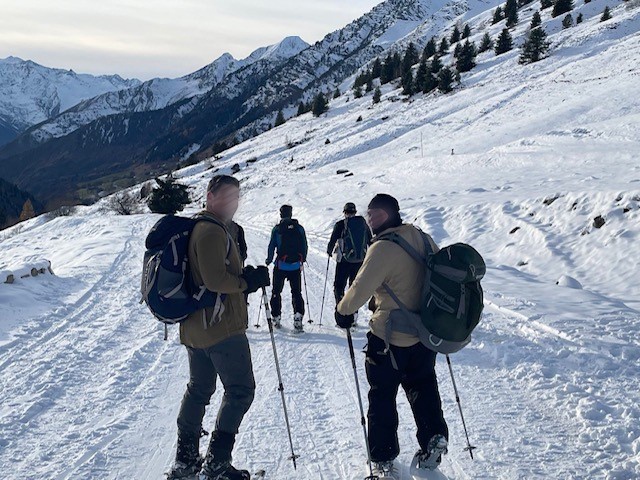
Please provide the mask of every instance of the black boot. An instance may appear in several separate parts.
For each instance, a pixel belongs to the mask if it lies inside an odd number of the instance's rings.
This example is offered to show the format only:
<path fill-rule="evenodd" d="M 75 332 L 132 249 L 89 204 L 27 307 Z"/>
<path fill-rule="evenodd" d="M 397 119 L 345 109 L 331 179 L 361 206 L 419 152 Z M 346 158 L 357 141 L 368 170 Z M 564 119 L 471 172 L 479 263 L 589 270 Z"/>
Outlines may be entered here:
<path fill-rule="evenodd" d="M 173 466 L 167 474 L 167 480 L 175 480 L 185 478 L 197 474 L 202 466 L 203 460 L 199 453 L 199 436 L 191 434 L 186 434 L 179 431 L 176 453 L 176 458 Z"/>
<path fill-rule="evenodd" d="M 209 446 L 200 475 L 200 480 L 250 480 L 250 475 L 248 471 L 244 470 L 238 470 L 231 465 L 232 456 L 231 455 L 235 441 L 235 435 L 219 431 L 217 431 L 212 434 Z"/>

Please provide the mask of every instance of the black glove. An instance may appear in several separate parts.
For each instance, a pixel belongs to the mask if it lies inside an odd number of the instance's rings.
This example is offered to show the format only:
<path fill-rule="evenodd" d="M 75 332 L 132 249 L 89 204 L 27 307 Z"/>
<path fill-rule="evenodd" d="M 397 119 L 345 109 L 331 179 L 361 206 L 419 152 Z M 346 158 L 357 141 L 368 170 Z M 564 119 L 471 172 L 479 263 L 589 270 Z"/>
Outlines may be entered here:
<path fill-rule="evenodd" d="M 266 266 L 252 267 L 254 266 L 246 266 L 241 276 L 247 283 L 247 288 L 244 293 L 253 293 L 264 287 L 270 286 L 270 280 L 269 271 Z"/>
<path fill-rule="evenodd" d="M 344 315 L 340 314 L 336 309 L 335 313 L 335 317 L 336 323 L 340 328 L 347 329 L 351 328 L 354 324 L 355 323 L 354 316 L 353 314 L 349 315 Z"/>

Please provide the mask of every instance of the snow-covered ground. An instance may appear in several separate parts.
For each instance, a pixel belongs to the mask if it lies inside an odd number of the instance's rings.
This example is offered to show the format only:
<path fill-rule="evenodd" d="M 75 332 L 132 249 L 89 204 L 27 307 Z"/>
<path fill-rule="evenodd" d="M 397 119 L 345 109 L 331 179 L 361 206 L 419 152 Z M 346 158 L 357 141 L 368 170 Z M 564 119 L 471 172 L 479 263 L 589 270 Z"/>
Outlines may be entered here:
<path fill-rule="evenodd" d="M 371 97 L 347 101 L 348 94 L 332 102 L 329 113 L 317 120 L 306 114 L 228 151 L 219 162 L 204 162 L 176 173 L 193 188 L 194 203 L 187 213 L 198 210 L 206 183 L 217 168 L 224 172 L 239 163 L 244 194 L 239 220 L 246 228 L 250 263 L 263 263 L 269 234 L 281 203 L 289 203 L 309 234 L 311 250 L 307 272 L 311 317 L 316 321 L 302 337 L 285 330 L 276 334 L 296 449 L 301 456 L 297 473 L 291 466 L 268 330 L 249 328 L 258 389 L 256 399 L 242 427 L 234 462 L 252 469 L 265 468 L 271 480 L 362 479 L 364 452 L 351 367 L 344 334 L 332 326 L 329 286 L 323 328 L 317 324 L 322 299 L 328 235 L 345 202 L 354 200 L 362 212 L 373 194 L 386 191 L 399 197 L 405 219 L 422 227 L 441 245 L 463 240 L 475 246 L 487 260 L 485 315 L 470 346 L 452 358 L 476 458 L 469 460 L 448 373 L 442 360 L 438 367 L 445 412 L 451 428 L 451 448 L 442 470 L 455 479 L 640 479 L 640 288 L 636 279 L 640 263 L 640 100 L 637 94 L 640 60 L 640 12 L 620 5 L 608 25 L 589 18 L 570 35 L 564 30 L 550 36 L 556 48 L 550 58 L 534 66 L 518 66 L 516 50 L 498 59 L 491 54 L 479 57 L 479 67 L 463 78 L 463 88 L 451 95 L 418 96 L 405 103 L 397 90 L 385 89 L 382 104 L 371 108 Z M 173 330 L 169 342 L 163 342 L 161 328 L 137 302 L 144 236 L 158 216 L 147 214 L 125 217 L 106 215 L 96 206 L 81 209 L 75 216 L 32 220 L 5 232 L 0 248 L 0 270 L 26 264 L 35 257 L 50 259 L 56 276 L 40 276 L 0 286 L 0 468 L 5 478 L 99 479 L 159 479 L 169 465 L 175 445 L 175 419 L 187 377 L 186 355 Z M 399 394 L 401 462 L 408 462 L 417 447 L 409 406 Z M 258 297 L 250 299 L 250 324 L 257 322 Z M 212 426 L 220 391 L 215 396 L 204 427 Z M 365 346 L 364 327 L 355 334 L 357 350 Z M 358 352 L 358 365 L 365 394 L 363 356 Z M 599 215 L 606 222 L 598 229 L 593 224 Z M 286 142 L 303 142 L 289 149 Z"/>

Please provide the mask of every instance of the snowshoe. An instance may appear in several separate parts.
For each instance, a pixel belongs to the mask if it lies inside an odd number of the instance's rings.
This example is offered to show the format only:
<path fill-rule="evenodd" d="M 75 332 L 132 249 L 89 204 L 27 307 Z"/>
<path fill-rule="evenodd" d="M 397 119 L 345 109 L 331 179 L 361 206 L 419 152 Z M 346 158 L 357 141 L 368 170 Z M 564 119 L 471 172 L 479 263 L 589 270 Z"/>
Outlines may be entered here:
<path fill-rule="evenodd" d="M 185 479 L 196 476 L 199 473 L 203 463 L 203 459 L 201 457 L 195 462 L 197 463 L 188 464 L 177 461 L 174 464 L 171 468 L 166 474 L 167 480 L 174 480 Z"/>
<path fill-rule="evenodd" d="M 274 328 L 280 329 L 281 327 L 281 316 L 274 316 L 272 320 L 272 321 Z"/>
<path fill-rule="evenodd" d="M 205 465 L 199 475 L 199 480 L 251 480 L 252 476 L 247 470 L 238 470 L 234 467 L 233 467 L 229 461 L 225 461 L 217 463 Z"/>

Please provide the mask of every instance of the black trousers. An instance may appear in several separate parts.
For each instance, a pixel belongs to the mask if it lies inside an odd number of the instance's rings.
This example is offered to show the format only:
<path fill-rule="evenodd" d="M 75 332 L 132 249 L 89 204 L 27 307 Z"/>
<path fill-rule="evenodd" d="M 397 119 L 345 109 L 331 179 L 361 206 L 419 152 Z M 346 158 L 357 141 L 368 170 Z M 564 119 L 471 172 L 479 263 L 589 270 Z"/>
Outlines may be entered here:
<path fill-rule="evenodd" d="M 336 304 L 340 302 L 344 295 L 347 284 L 348 283 L 350 287 L 362 265 L 362 263 L 351 263 L 344 261 L 337 263 L 335 275 L 334 288 L 334 293 L 336 301 Z"/>
<path fill-rule="evenodd" d="M 291 288 L 292 302 L 294 313 L 299 313 L 304 315 L 305 311 L 305 307 L 302 292 L 302 285 L 301 270 L 287 271 L 274 268 L 273 279 L 272 294 L 270 302 L 271 310 L 274 317 L 282 316 L 282 303 L 281 296 L 285 283 L 288 279 Z"/>
<path fill-rule="evenodd" d="M 391 345 L 391 349 L 398 366 L 397 370 L 393 367 L 389 354 L 384 354 L 385 344 L 383 340 L 369 332 L 368 337 L 369 341 L 366 356 L 366 373 L 370 385 L 368 419 L 368 434 L 372 460 L 378 462 L 394 460 L 400 452 L 397 433 L 398 425 L 398 417 L 396 401 L 399 386 L 403 387 L 411 407 L 417 428 L 417 439 L 421 449 L 426 450 L 429 441 L 435 434 L 443 434 L 448 440 L 448 428 L 443 415 L 435 370 L 436 354 L 420 343 L 411 347 L 403 348 Z"/>

